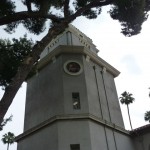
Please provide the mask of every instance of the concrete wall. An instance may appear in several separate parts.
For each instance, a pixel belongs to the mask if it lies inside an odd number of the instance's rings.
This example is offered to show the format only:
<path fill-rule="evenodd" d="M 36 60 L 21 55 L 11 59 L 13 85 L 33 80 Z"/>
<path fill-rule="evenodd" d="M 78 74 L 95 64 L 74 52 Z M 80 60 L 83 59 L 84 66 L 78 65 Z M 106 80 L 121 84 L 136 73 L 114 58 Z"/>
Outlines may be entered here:
<path fill-rule="evenodd" d="M 35 132 L 29 136 L 19 141 L 17 149 L 20 150 L 70 150 L 70 145 L 73 144 L 79 144 L 81 150 L 91 150 L 91 143 L 89 125 L 89 121 L 87 120 L 64 120 L 66 121 L 61 121 L 55 122 L 52 124 L 40 130 Z"/>
<path fill-rule="evenodd" d="M 37 131 L 33 134 L 24 139 L 20 139 L 18 146 L 18 150 L 24 150 L 28 149 L 37 150 L 48 150 L 46 149 L 55 150 L 70 150 L 70 144 L 80 144 L 80 149 L 83 150 L 125 150 L 124 145 L 125 144 L 128 150 L 134 150 L 129 136 L 116 132 L 100 123 L 91 121 L 87 116 L 94 116 L 98 118 L 106 120 L 121 127 L 124 127 L 121 113 L 114 81 L 114 77 L 108 72 L 102 74 L 102 67 L 98 65 L 91 61 L 87 61 L 84 55 L 80 54 L 62 54 L 57 57 L 55 62 L 51 62 L 46 66 L 36 75 L 35 75 L 27 81 L 27 90 L 26 105 L 25 116 L 24 131 L 28 131 L 28 130 L 53 117 L 59 116 L 59 121 L 56 120 L 54 123 Z M 71 75 L 67 74 L 64 70 L 64 64 L 69 60 L 71 60 L 79 62 L 83 68 L 83 71 L 78 75 Z M 79 92 L 80 96 L 80 101 L 81 109 L 74 109 L 73 107 L 72 92 Z M 78 119 L 81 117 L 84 119 Z"/>
<path fill-rule="evenodd" d="M 17 150 L 58 150 L 58 125 L 56 124 L 54 124 L 52 125 L 42 129 L 37 132 L 33 133 L 32 135 L 28 136 L 25 138 L 19 141 L 19 142 L 17 146 Z"/>
<path fill-rule="evenodd" d="M 116 131 L 112 129 L 105 126 L 103 126 L 94 122 L 90 121 L 90 132 L 91 140 L 92 150 L 137 150 L 134 147 L 133 142 L 129 135 L 119 132 Z"/>
<path fill-rule="evenodd" d="M 58 127 L 58 134 L 59 142 L 59 146 L 58 150 L 70 150 L 70 144 L 79 144 L 80 146 L 80 150 L 91 150 L 91 142 L 89 128 L 89 122 L 86 120 L 74 120 L 70 121 L 72 120 L 68 121 L 63 121 L 59 122 Z"/>
<path fill-rule="evenodd" d="M 133 140 L 130 135 L 123 134 L 119 132 L 114 132 L 114 135 L 116 140 L 117 150 L 136 150 L 135 146 L 134 145 Z"/>
<path fill-rule="evenodd" d="M 26 103 L 25 118 L 25 123 L 24 128 L 25 130 L 29 129 L 50 118 L 56 115 L 75 114 L 91 114 L 99 118 L 101 118 L 113 123 L 121 127 L 124 127 L 116 90 L 113 76 L 109 72 L 103 73 L 101 72 L 102 68 L 91 61 L 90 62 L 86 61 L 84 56 L 80 54 L 63 54 L 57 58 L 55 63 L 51 62 L 41 70 L 39 73 L 28 80 L 27 91 Z M 64 63 L 69 60 L 73 60 L 77 61 L 81 64 L 83 68 L 83 72 L 79 75 L 74 76 L 66 73 L 63 68 Z M 80 98 L 81 109 L 77 110 L 73 110 L 72 92 L 79 92 Z M 94 70 L 93 65 L 95 68 Z"/>
<path fill-rule="evenodd" d="M 59 120 L 52 123 L 46 126 L 45 126 L 41 129 L 32 133 L 32 134 L 27 136 L 19 141 L 17 149 L 20 150 L 70 150 L 70 145 L 73 144 L 79 144 L 80 146 L 80 150 L 132 150 L 136 150 L 138 149 L 134 149 L 134 144 L 133 146 L 132 140 L 127 134 L 123 134 L 112 129 L 102 125 L 97 122 L 89 120 L 89 119 L 69 119 L 65 120 Z"/>
<path fill-rule="evenodd" d="M 63 114 L 64 110 L 63 97 L 63 85 L 62 74 L 63 70 L 62 65 L 62 59 L 60 56 L 55 63 L 52 63 L 52 62 L 40 71 L 40 73 L 37 73 L 39 74 L 32 77 L 32 78 L 27 81 L 27 87 L 26 102 L 25 117 L 24 130 L 27 130 L 33 127 L 55 115 L 58 115 Z"/>
<path fill-rule="evenodd" d="M 122 115 L 118 99 L 118 97 L 115 84 L 114 79 L 114 78 L 110 73 L 106 71 L 107 72 L 102 74 L 104 86 L 105 86 L 105 91 L 107 104 L 109 108 L 109 112 L 111 120 L 110 121 L 115 124 L 119 126 L 124 128 L 124 124 L 123 122 Z"/>
<path fill-rule="evenodd" d="M 101 103 L 101 102 L 99 98 L 99 95 L 97 87 L 97 83 L 95 75 L 94 68 L 93 70 L 94 63 L 90 61 L 91 62 L 87 62 L 84 57 L 84 69 L 86 84 L 88 101 L 89 107 L 89 113 L 98 117 L 102 118 L 101 105 L 100 107 Z"/>
<path fill-rule="evenodd" d="M 106 71 L 104 74 L 102 71 L 102 67 L 90 61 L 91 62 L 87 62 L 84 57 L 84 68 L 86 83 L 88 96 L 89 110 L 90 113 L 97 116 L 102 118 L 119 126 L 123 128 L 124 128 L 124 124 L 123 121 L 120 107 L 119 103 L 116 89 L 114 81 L 114 77 L 108 72 Z"/>
<path fill-rule="evenodd" d="M 89 108 L 87 99 L 87 95 L 86 84 L 85 80 L 84 69 L 83 72 L 79 75 L 76 76 L 70 75 L 63 71 L 62 78 L 63 76 L 63 85 L 64 103 L 64 114 L 84 114 L 89 113 Z M 68 54 L 66 55 L 62 55 L 63 62 L 62 65 L 62 69 L 64 64 L 64 63 L 69 60 L 74 60 L 79 62 L 84 68 L 83 63 L 83 57 L 82 55 L 74 54 Z M 75 92 L 79 92 L 80 97 L 80 101 L 81 109 L 77 110 L 74 110 L 73 108 L 72 93 Z"/>
<path fill-rule="evenodd" d="M 41 70 L 39 74 L 34 76 L 30 79 L 28 80 L 27 89 L 26 104 L 24 129 L 25 131 L 52 117 L 57 115 L 61 115 L 70 114 L 89 113 L 88 108 L 87 94 L 85 81 L 84 72 L 77 76 L 71 76 L 64 72 L 63 67 L 64 63 L 71 58 L 72 60 L 76 60 L 82 63 L 82 55 L 63 55 L 59 57 L 58 57 L 55 63 L 51 63 Z M 73 108 L 72 93 L 74 92 L 78 92 L 80 93 L 80 97 L 81 109 L 79 110 L 74 110 Z"/>
<path fill-rule="evenodd" d="M 140 136 L 137 135 L 134 139 L 134 143 L 136 148 L 136 150 L 150 150 L 150 133 L 148 132 L 142 135 L 138 135 Z"/>

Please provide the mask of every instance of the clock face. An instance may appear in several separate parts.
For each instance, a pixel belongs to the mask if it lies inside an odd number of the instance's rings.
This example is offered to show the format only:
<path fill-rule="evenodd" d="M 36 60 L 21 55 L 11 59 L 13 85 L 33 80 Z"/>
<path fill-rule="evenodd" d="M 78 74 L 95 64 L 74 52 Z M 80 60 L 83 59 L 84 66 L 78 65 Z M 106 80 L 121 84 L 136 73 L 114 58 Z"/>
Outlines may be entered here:
<path fill-rule="evenodd" d="M 71 75 L 78 75 L 82 72 L 82 68 L 80 63 L 76 61 L 70 61 L 72 60 L 68 61 L 64 64 L 64 68 L 65 72 Z"/>

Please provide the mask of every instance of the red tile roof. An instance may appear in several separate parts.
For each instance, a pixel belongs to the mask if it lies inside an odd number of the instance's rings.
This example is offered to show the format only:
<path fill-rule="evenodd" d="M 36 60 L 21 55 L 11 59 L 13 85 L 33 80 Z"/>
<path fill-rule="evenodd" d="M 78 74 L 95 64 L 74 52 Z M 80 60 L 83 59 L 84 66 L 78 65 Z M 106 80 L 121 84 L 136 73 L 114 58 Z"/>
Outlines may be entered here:
<path fill-rule="evenodd" d="M 134 129 L 131 131 L 130 130 L 131 135 L 135 136 L 142 135 L 148 133 L 150 133 L 150 124 L 149 124 L 142 126 L 138 128 Z"/>

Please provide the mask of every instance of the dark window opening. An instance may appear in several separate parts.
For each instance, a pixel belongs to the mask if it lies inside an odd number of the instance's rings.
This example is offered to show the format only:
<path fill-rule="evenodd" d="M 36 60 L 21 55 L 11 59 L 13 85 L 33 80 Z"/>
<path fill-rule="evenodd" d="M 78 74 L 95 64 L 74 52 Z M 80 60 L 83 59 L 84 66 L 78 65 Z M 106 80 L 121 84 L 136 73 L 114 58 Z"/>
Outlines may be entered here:
<path fill-rule="evenodd" d="M 80 150 L 80 144 L 71 144 L 70 147 L 71 150 Z"/>
<path fill-rule="evenodd" d="M 79 93 L 72 93 L 73 107 L 73 109 L 80 109 L 80 98 Z"/>

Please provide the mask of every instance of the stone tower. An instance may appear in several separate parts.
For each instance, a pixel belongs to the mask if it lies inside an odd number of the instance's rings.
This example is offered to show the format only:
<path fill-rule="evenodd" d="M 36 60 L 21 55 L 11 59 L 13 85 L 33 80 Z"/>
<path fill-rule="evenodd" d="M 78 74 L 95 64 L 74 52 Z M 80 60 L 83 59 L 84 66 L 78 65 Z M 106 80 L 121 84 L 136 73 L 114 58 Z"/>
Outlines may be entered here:
<path fill-rule="evenodd" d="M 24 133 L 17 137 L 18 146 L 17 150 L 134 150 L 129 134 L 124 128 L 123 122 L 114 81 L 114 78 L 118 76 L 119 72 L 113 67 L 97 55 L 98 51 L 90 38 L 71 25 L 64 31 L 64 32 L 52 41 L 48 45 L 43 52 L 37 67 L 38 73 L 31 76 L 27 81 L 27 90 L 24 127 Z"/>

